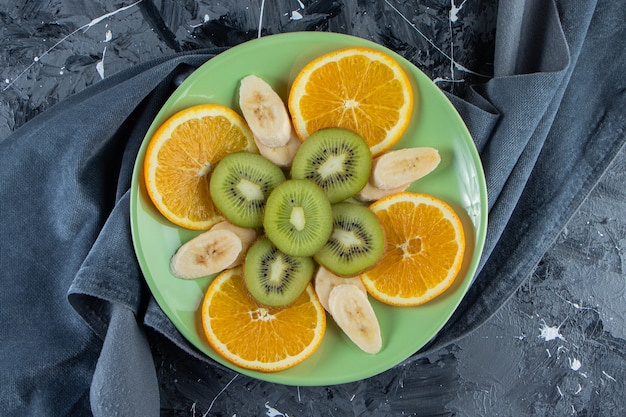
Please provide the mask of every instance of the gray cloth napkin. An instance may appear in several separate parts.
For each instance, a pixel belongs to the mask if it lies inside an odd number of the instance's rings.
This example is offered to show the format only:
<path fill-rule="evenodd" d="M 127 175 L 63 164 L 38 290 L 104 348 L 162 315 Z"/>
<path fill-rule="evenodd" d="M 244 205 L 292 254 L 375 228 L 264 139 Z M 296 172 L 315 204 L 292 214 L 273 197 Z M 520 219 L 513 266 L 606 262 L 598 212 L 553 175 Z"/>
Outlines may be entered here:
<path fill-rule="evenodd" d="M 129 226 L 129 190 L 134 160 L 148 126 L 173 89 L 193 70 L 222 50 L 206 50 L 176 55 L 140 65 L 113 76 L 51 108 L 0 142 L 0 258 L 0 368 L 2 375 L 0 406 L 3 415 L 37 415 L 154 416 L 159 414 L 158 381 L 144 329 L 152 328 L 200 360 L 208 360 L 181 336 L 150 295 L 134 255 Z M 558 233 L 624 144 L 626 95 L 623 21 L 626 7 L 619 1 L 568 0 L 501 0 L 499 4 L 494 77 L 484 84 L 475 86 L 462 97 L 449 96 L 470 129 L 484 164 L 489 194 L 489 224 L 485 250 L 476 279 L 457 312 L 430 344 L 408 361 L 454 341 L 481 325 L 508 299 L 531 272 Z"/>

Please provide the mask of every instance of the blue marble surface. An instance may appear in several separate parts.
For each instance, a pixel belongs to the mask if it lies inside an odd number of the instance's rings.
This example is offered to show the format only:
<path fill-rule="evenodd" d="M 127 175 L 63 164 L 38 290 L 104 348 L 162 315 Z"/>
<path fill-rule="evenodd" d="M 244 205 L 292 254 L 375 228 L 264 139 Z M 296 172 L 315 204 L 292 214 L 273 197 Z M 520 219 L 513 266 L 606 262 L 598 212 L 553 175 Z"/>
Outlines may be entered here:
<path fill-rule="evenodd" d="M 522 286 L 494 316 L 472 334 L 424 358 L 363 381 L 328 387 L 294 387 L 277 385 L 216 368 L 193 359 L 156 334 L 149 334 L 161 389 L 161 409 L 164 416 L 501 416 L 626 416 L 626 207 L 626 154 L 622 152 Z M 173 1 L 108 2 L 92 0 L 0 1 L 0 140 L 27 121 L 63 99 L 129 66 L 175 52 L 214 46 L 230 46 L 267 34 L 306 30 L 323 30 L 356 35 L 382 44 L 398 52 L 422 69 L 442 90 L 461 95 L 468 85 L 487 80 L 492 74 L 496 2 L 484 0 L 366 1 Z"/>

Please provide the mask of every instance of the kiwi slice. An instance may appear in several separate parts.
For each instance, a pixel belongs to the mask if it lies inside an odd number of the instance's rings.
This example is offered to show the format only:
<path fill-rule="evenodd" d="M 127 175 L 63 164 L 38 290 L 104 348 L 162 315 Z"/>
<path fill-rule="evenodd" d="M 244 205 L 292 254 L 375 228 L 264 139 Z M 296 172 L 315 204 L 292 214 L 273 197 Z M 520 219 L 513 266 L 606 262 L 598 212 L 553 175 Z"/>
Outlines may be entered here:
<path fill-rule="evenodd" d="M 311 181 L 303 180 L 287 180 L 274 188 L 267 200 L 263 222 L 266 235 L 281 251 L 294 256 L 311 256 L 325 244 L 332 230 L 332 214 L 331 205 L 323 190 Z"/>
<path fill-rule="evenodd" d="M 237 152 L 223 157 L 215 168 L 210 178 L 210 194 L 214 204 L 229 221 L 237 226 L 253 228 L 261 226 L 266 199 L 275 186 L 285 180 L 285 176 L 282 170 L 271 162 L 260 155 L 247 152 Z"/>
<path fill-rule="evenodd" d="M 369 178 L 371 165 L 371 153 L 365 140 L 355 132 L 344 128 L 325 128 L 315 132 L 304 141 L 294 156 L 291 172 L 291 177 L 295 179 L 306 179 L 314 182 L 324 190 L 331 203 L 336 203 L 356 195 L 366 184 Z"/>
<path fill-rule="evenodd" d="M 306 288 L 307 284 L 311 281 L 315 268 L 315 263 L 311 257 L 297 257 L 288 255 L 281 251 L 266 237 L 262 237 L 249 248 L 244 263 L 244 280 L 246 287 L 255 300 L 263 305 L 279 307 L 286 306 L 295 301 Z"/>
<path fill-rule="evenodd" d="M 367 207 L 348 202 L 344 202 L 332 205 L 333 221 L 333 229 L 330 237 L 327 242 L 314 256 L 315 260 L 329 270 L 340 276 L 354 276 L 374 266 L 381 258 L 385 249 L 385 236 L 383 228 L 376 214 Z"/>

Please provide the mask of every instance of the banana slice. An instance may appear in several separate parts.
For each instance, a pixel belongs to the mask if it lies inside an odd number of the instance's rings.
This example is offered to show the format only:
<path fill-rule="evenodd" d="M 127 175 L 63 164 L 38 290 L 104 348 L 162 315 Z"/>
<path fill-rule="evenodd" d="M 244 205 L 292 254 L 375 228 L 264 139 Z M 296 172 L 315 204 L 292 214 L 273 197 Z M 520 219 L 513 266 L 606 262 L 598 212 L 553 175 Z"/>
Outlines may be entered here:
<path fill-rule="evenodd" d="M 413 182 L 423 177 L 433 171 L 439 164 L 441 159 L 437 149 L 428 147 L 417 147 L 415 148 L 407 148 L 387 152 L 372 161 L 372 171 L 370 177 L 370 182 L 373 187 L 384 190 L 395 189 L 401 187 L 406 187 Z"/>
<path fill-rule="evenodd" d="M 407 184 L 401 187 L 386 190 L 377 188 L 368 181 L 361 191 L 355 196 L 358 200 L 365 202 L 372 202 L 380 199 L 389 195 L 404 191 L 411 184 Z"/>
<path fill-rule="evenodd" d="M 314 279 L 314 287 L 319 300 L 325 310 L 330 313 L 328 301 L 331 290 L 338 285 L 347 284 L 351 284 L 355 286 L 365 294 L 367 294 L 365 287 L 358 276 L 345 278 L 336 275 L 320 265 Z"/>
<path fill-rule="evenodd" d="M 342 284 L 336 286 L 331 290 L 328 301 L 331 316 L 348 337 L 363 351 L 372 354 L 378 353 L 382 347 L 382 339 L 379 324 L 377 318 L 368 298 L 358 287 L 352 284 Z"/>
<path fill-rule="evenodd" d="M 231 264 L 227 266 L 227 269 L 243 264 L 246 255 L 249 248 L 257 240 L 257 230 L 253 228 L 246 228 L 235 225 L 227 221 L 223 221 L 214 225 L 210 230 L 226 230 L 231 231 L 237 235 L 241 241 L 242 247 L 240 252 L 236 259 Z"/>
<path fill-rule="evenodd" d="M 254 139 L 260 154 L 278 166 L 283 168 L 291 166 L 292 161 L 297 151 L 302 143 L 293 129 L 291 131 L 290 138 L 286 145 L 274 147 L 270 147 L 263 144 L 255 135 Z"/>
<path fill-rule="evenodd" d="M 240 83 L 239 98 L 239 104 L 244 117 L 252 132 L 259 142 L 268 147 L 275 147 L 284 146 L 289 142 L 292 128 L 291 121 L 286 106 L 280 97 L 267 82 L 255 75 L 250 75 L 243 78 Z"/>
<path fill-rule="evenodd" d="M 170 264 L 170 269 L 173 275 L 179 278 L 186 279 L 194 279 L 213 274 L 224 270 L 236 260 L 242 250 L 242 241 L 233 231 L 227 230 L 216 230 L 210 229 L 187 242 L 180 247 L 171 259 Z"/>

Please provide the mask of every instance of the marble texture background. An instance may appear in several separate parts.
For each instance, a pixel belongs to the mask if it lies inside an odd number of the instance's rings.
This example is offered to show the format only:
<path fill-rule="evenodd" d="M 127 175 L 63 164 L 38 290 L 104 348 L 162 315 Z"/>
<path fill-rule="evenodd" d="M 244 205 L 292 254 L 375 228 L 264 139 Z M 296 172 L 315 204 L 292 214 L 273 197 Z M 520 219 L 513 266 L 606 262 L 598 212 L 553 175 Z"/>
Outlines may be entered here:
<path fill-rule="evenodd" d="M 423 359 L 397 367 L 368 380 L 328 387 L 289 387 L 263 382 L 197 362 L 157 335 L 150 334 L 161 390 L 161 409 L 164 416 L 479 416 L 626 416 L 626 255 L 626 155 L 623 150 L 526 282 L 493 317 L 471 335 Z M 145 0 L 134 3 L 91 0 L 0 0 L 0 140 L 50 106 L 118 71 L 151 58 L 210 46 L 231 46 L 259 36 L 289 31 L 320 30 L 351 34 L 375 41 L 397 51 L 425 72 L 441 89 L 461 96 L 469 84 L 485 81 L 492 75 L 493 47 L 497 1 L 482 0 L 364 1 L 271 1 Z M 623 21 L 623 17 L 607 15 L 607 21 Z"/>

